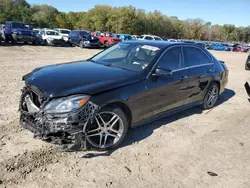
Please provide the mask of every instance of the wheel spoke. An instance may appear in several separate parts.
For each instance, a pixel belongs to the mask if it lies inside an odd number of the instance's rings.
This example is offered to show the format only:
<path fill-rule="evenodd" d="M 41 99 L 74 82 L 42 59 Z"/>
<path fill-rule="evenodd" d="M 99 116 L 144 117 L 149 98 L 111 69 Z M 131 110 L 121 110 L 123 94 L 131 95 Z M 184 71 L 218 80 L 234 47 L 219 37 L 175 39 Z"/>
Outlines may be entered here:
<path fill-rule="evenodd" d="M 106 143 L 108 135 L 109 134 L 105 134 L 104 143 L 103 144 L 103 148 L 105 148 Z"/>
<path fill-rule="evenodd" d="M 120 138 L 118 137 L 120 136 L 112 134 L 108 133 L 108 137 L 109 136 L 116 138 Z"/>
<path fill-rule="evenodd" d="M 111 128 L 108 130 L 117 134 L 121 134 L 119 131 L 112 128 Z"/>
<path fill-rule="evenodd" d="M 101 130 L 101 128 L 99 126 L 98 128 L 88 131 L 87 134 Z"/>
<path fill-rule="evenodd" d="M 98 116 L 100 119 L 103 125 L 104 127 L 106 123 L 105 122 L 99 113 Z"/>
<path fill-rule="evenodd" d="M 95 119 L 98 125 L 98 127 L 101 127 L 101 125 L 96 115 Z"/>
<path fill-rule="evenodd" d="M 108 124 L 107 124 L 109 128 L 110 127 L 110 128 L 113 128 L 114 125 L 117 123 L 117 121 L 119 120 L 119 117 L 116 115 L 112 117 Z M 112 124 L 111 123 L 112 123 Z M 110 124 L 111 124 L 111 125 Z"/>
<path fill-rule="evenodd" d="M 88 135 L 88 137 L 98 136 L 99 135 L 100 137 L 101 133 L 94 133 L 96 134 Z"/>
<path fill-rule="evenodd" d="M 99 146 L 100 147 L 102 147 L 102 139 L 103 135 L 101 134 L 100 133 Z"/>

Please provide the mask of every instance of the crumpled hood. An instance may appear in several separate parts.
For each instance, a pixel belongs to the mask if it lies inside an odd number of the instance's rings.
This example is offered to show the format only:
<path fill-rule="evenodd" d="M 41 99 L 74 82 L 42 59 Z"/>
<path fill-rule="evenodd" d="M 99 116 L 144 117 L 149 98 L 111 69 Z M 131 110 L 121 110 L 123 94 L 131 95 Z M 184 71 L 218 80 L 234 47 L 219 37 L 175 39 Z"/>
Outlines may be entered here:
<path fill-rule="evenodd" d="M 22 78 L 26 81 L 26 84 L 35 86 L 41 90 L 49 98 L 59 97 L 71 95 L 76 94 L 86 94 L 91 95 L 126 85 L 134 83 L 140 81 L 142 77 L 141 74 L 135 72 L 113 67 L 109 67 L 99 64 L 88 61 L 84 61 L 80 62 L 76 62 L 54 65 L 47 66 L 36 69 Z"/>

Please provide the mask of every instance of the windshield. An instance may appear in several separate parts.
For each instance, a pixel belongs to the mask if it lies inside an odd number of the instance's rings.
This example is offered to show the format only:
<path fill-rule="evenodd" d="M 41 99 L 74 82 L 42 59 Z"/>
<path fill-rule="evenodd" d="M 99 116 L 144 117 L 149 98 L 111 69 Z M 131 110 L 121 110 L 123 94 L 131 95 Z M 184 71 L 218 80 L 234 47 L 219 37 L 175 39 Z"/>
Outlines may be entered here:
<path fill-rule="evenodd" d="M 155 46 L 148 45 L 134 44 L 120 43 L 104 51 L 91 59 L 91 61 L 108 66 L 114 67 L 118 67 L 124 69 L 139 72 L 143 71 L 153 60 L 157 55 L 160 51 L 161 49 Z"/>
<path fill-rule="evenodd" d="M 19 23 L 15 22 L 17 23 L 13 22 L 12 24 L 12 28 L 21 29 L 27 29 L 24 23 Z"/>
<path fill-rule="evenodd" d="M 80 31 L 80 33 L 78 33 L 82 36 L 88 35 L 92 34 L 88 31 Z"/>
<path fill-rule="evenodd" d="M 54 31 L 47 31 L 46 34 L 49 35 L 59 35 L 58 32 Z"/>
<path fill-rule="evenodd" d="M 155 40 L 162 41 L 162 39 L 158 37 L 154 37 Z"/>
<path fill-rule="evenodd" d="M 60 30 L 60 33 L 65 34 L 69 34 L 71 32 L 68 30 Z"/>
<path fill-rule="evenodd" d="M 117 37 L 115 34 L 111 33 L 106 33 L 107 38 L 108 37 L 112 37 L 113 38 Z"/>

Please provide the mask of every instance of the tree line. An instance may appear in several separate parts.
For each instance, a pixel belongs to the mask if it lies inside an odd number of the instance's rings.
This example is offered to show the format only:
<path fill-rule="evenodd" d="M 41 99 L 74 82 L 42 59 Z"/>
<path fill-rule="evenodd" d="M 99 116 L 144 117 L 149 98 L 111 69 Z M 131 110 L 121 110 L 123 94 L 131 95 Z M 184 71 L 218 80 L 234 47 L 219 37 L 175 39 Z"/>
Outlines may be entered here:
<path fill-rule="evenodd" d="M 192 19 L 181 20 L 177 17 L 165 15 L 156 10 L 152 12 L 147 12 L 144 10 L 136 8 L 132 6 L 114 7 L 107 5 L 98 5 L 86 12 L 69 12 L 67 13 L 58 11 L 55 7 L 48 5 L 31 5 L 25 0 L 0 0 L 0 23 L 4 23 L 6 21 L 20 21 L 33 24 L 34 27 L 45 28 L 53 28 L 57 27 L 71 29 L 83 29 L 93 31 L 97 30 L 108 31 L 117 33 L 144 34 L 151 34 L 169 38 L 184 39 L 206 40 L 221 41 L 250 42 L 250 26 L 246 27 L 237 27 L 233 24 L 217 25 L 213 25 L 209 22 L 206 22 L 198 18 Z"/>

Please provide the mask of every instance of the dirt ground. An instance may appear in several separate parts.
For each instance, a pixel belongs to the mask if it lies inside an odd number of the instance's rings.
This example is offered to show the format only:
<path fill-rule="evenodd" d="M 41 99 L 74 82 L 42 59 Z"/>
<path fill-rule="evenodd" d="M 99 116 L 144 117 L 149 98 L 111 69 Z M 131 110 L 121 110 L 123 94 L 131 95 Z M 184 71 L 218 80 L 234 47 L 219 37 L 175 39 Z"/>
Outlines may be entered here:
<path fill-rule="evenodd" d="M 33 135 L 19 126 L 19 116 L 18 109 L 20 90 L 23 86 L 22 76 L 37 67 L 45 65 L 85 59 L 95 54 L 99 50 L 94 50 L 75 48 L 58 48 L 38 46 L 0 46 L 0 187 L 23 187 L 34 188 L 39 187 L 43 188 L 52 187 L 56 188 L 87 187 L 120 187 L 153 187 L 180 188 L 199 187 L 250 188 L 250 104 L 243 86 L 246 80 L 250 81 L 250 72 L 244 71 L 244 63 L 248 54 L 231 52 L 211 52 L 219 59 L 225 61 L 230 71 L 229 82 L 227 88 L 213 110 L 203 111 L 198 107 L 183 112 L 131 130 L 125 143 L 118 149 L 112 152 L 98 152 L 92 151 L 67 153 L 57 152 L 52 145 L 33 139 Z"/>

